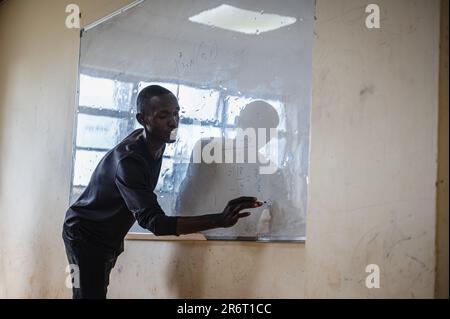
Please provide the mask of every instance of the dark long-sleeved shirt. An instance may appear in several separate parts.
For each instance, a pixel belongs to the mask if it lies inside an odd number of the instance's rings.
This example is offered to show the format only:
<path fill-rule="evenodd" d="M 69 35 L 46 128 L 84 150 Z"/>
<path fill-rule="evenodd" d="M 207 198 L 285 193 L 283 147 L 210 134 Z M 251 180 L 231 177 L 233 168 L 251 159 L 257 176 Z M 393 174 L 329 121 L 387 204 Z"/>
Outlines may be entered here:
<path fill-rule="evenodd" d="M 149 230 L 156 235 L 176 235 L 176 229 L 177 217 L 166 216 L 164 212 L 158 203 L 154 190 L 156 186 L 161 168 L 162 158 L 154 159 L 149 152 L 144 139 L 143 129 L 138 129 L 133 132 L 103 157 L 94 171 L 86 188 L 77 200 L 67 211 L 64 223 L 66 231 L 73 237 L 78 237 L 83 240 L 88 240 L 119 252 L 123 252 L 123 239 L 133 224 L 137 220 L 140 226 Z"/>

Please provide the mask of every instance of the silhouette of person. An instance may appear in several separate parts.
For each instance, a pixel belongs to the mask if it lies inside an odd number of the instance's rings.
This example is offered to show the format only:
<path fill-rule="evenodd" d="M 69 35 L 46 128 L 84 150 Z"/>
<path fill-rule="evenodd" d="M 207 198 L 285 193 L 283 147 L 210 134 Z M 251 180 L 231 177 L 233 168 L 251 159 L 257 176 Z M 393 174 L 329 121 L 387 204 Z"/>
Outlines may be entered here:
<path fill-rule="evenodd" d="M 273 192 L 274 174 L 265 174 L 264 170 L 273 165 L 260 151 L 273 137 L 279 122 L 279 116 L 274 107 L 265 101 L 253 101 L 243 108 L 236 120 L 236 139 L 218 138 L 201 138 L 195 145 L 186 176 L 181 185 L 175 208 L 176 213 L 182 215 L 191 215 L 211 211 L 216 211 L 226 203 L 226 199 L 243 193 L 271 202 L 279 196 L 274 196 Z M 253 209 L 251 215 L 232 227 L 227 229 L 223 228 L 212 231 L 208 230 L 201 232 L 209 239 L 250 239 L 270 234 L 270 228 L 278 212 L 270 212 L 270 204 L 263 207 Z M 278 205 L 275 201 L 274 208 Z M 275 173 L 276 169 L 270 173 Z M 279 187 L 275 190 L 280 191 Z"/>

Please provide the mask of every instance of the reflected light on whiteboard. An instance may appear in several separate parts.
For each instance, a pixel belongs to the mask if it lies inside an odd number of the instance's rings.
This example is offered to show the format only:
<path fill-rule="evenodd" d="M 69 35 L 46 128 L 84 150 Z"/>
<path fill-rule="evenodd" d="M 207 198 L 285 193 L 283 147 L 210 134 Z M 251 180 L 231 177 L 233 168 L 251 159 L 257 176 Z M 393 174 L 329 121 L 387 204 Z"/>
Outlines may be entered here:
<path fill-rule="evenodd" d="M 227 30 L 253 35 L 257 35 L 266 32 L 275 30 L 295 23 L 298 20 L 294 17 L 282 16 L 275 14 L 247 10 L 224 4 L 223 4 L 215 8 L 204 11 L 189 18 L 190 21 L 206 25 L 212 27 L 216 27 Z"/>

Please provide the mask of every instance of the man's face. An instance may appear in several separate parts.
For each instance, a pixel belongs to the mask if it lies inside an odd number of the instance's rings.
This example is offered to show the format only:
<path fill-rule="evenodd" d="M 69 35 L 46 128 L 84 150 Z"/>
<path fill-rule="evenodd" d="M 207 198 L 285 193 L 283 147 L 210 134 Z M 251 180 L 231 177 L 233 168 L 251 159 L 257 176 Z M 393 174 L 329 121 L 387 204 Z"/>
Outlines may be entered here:
<path fill-rule="evenodd" d="M 175 142 L 176 135 L 176 131 L 179 121 L 179 112 L 180 108 L 176 97 L 172 94 L 164 94 L 166 95 L 156 96 L 151 99 L 147 105 L 144 113 L 138 113 L 136 116 L 139 123 L 144 126 L 145 129 L 151 137 L 166 143 L 171 143 Z"/>

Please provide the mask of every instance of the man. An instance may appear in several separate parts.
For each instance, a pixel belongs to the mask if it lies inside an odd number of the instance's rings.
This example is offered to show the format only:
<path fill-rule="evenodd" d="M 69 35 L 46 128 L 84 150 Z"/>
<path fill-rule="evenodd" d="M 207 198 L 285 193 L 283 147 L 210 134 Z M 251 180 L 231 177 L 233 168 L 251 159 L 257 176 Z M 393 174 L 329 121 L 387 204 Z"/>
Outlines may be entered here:
<path fill-rule="evenodd" d="M 250 215 L 250 212 L 240 212 L 244 209 L 259 207 L 263 204 L 253 197 L 242 197 L 229 201 L 222 213 L 197 216 L 176 217 L 166 215 L 159 205 L 154 190 L 159 176 L 165 144 L 174 142 L 179 120 L 179 106 L 176 97 L 168 90 L 159 86 L 153 85 L 147 87 L 140 92 L 137 99 L 137 120 L 144 127 L 133 132 L 106 154 L 95 169 L 85 190 L 74 204 L 67 210 L 63 228 L 63 236 L 68 260 L 72 267 L 79 270 L 73 289 L 73 298 L 106 298 L 109 276 L 118 256 L 123 250 L 123 238 L 137 219 L 140 226 L 149 230 L 156 235 L 174 235 L 187 234 L 220 227 L 230 227 L 236 224 L 239 219 Z"/>

